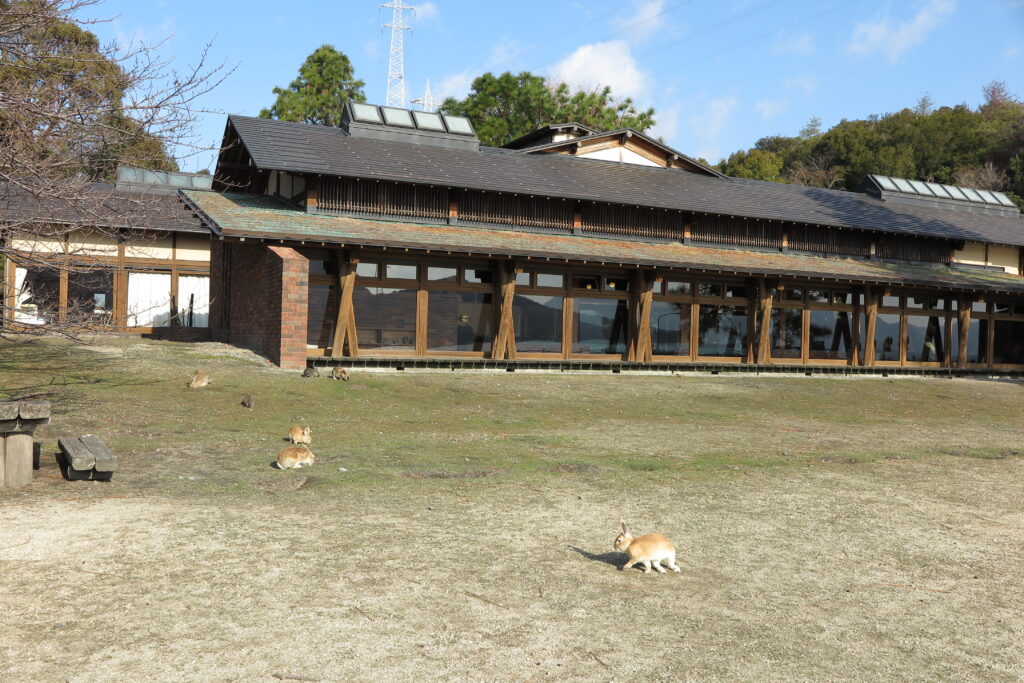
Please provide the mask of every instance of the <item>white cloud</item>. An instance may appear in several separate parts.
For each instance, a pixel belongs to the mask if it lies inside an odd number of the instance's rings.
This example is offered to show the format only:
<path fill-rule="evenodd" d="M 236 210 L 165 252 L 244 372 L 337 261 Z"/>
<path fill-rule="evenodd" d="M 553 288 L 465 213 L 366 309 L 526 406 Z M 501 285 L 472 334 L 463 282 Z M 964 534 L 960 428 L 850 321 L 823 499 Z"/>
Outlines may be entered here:
<path fill-rule="evenodd" d="M 809 56 L 813 54 L 815 49 L 815 44 L 814 37 L 809 33 L 803 33 L 801 35 L 779 41 L 773 45 L 772 50 L 773 54 L 789 54 L 801 56 Z"/>
<path fill-rule="evenodd" d="M 734 95 L 707 100 L 700 109 L 688 115 L 688 122 L 696 141 L 696 155 L 715 163 L 720 157 L 719 148 L 717 142 L 731 115 L 740 102 Z"/>
<path fill-rule="evenodd" d="M 636 42 L 641 42 L 647 39 L 664 26 L 659 21 L 659 16 L 665 7 L 665 0 L 633 0 L 632 5 L 637 9 L 631 16 L 616 20 L 616 24 L 619 28 L 620 32 L 625 35 L 626 39 Z"/>
<path fill-rule="evenodd" d="M 1004 50 L 1003 55 L 1004 59 L 1012 59 L 1018 55 L 1022 52 L 1022 46 L 1015 46 Z"/>
<path fill-rule="evenodd" d="M 427 2 L 414 6 L 416 20 L 430 20 L 439 17 L 439 10 L 435 3 L 431 2 Z"/>
<path fill-rule="evenodd" d="M 381 41 L 378 37 L 364 42 L 362 46 L 366 55 L 373 58 L 380 56 L 382 52 Z"/>
<path fill-rule="evenodd" d="M 792 77 L 785 79 L 784 83 L 787 90 L 793 91 L 795 90 L 802 91 L 806 95 L 812 94 L 816 89 L 817 85 L 814 77 L 806 76 Z"/>
<path fill-rule="evenodd" d="M 592 89 L 605 86 L 611 87 L 613 95 L 619 97 L 636 97 L 641 95 L 647 90 L 648 76 L 640 70 L 627 42 L 621 40 L 583 45 L 563 60 L 550 67 L 547 73 L 551 79 L 585 89 Z"/>
<path fill-rule="evenodd" d="M 774 100 L 766 99 L 756 102 L 755 107 L 761 117 L 767 120 L 773 118 L 784 110 L 789 101 L 782 99 Z"/>
<path fill-rule="evenodd" d="M 675 103 L 666 108 L 661 108 L 656 111 L 656 124 L 645 133 L 652 137 L 664 139 L 670 146 L 672 140 L 678 135 L 681 120 L 682 108 L 682 104 Z"/>
<path fill-rule="evenodd" d="M 900 22 L 894 22 L 886 15 L 873 22 L 861 22 L 856 25 L 846 50 L 852 54 L 865 55 L 884 53 L 890 62 L 895 62 L 908 49 L 923 42 L 931 32 L 953 13 L 955 6 L 954 0 L 930 0 L 911 19 Z"/>
<path fill-rule="evenodd" d="M 432 87 L 432 93 L 438 100 L 443 100 L 449 97 L 460 99 L 464 97 L 468 94 L 472 82 L 477 74 L 473 71 L 463 71 L 446 77 Z"/>

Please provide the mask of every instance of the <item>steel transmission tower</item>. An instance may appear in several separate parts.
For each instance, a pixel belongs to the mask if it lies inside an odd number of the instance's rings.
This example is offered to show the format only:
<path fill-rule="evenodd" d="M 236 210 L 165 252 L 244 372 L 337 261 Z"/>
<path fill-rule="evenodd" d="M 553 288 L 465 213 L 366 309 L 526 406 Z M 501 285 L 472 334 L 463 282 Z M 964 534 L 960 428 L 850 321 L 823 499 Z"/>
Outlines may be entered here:
<path fill-rule="evenodd" d="M 405 24 L 405 11 L 409 10 L 416 11 L 413 6 L 405 5 L 402 0 L 394 0 L 379 6 L 393 10 L 391 23 L 382 26 L 391 29 L 391 39 L 386 101 L 386 106 L 405 108 L 404 57 L 404 30 L 411 30 L 412 26 Z"/>
<path fill-rule="evenodd" d="M 424 112 L 434 112 L 441 102 L 434 98 L 430 86 L 429 78 L 426 83 L 426 88 L 423 96 L 410 101 L 414 104 L 419 104 Z"/>

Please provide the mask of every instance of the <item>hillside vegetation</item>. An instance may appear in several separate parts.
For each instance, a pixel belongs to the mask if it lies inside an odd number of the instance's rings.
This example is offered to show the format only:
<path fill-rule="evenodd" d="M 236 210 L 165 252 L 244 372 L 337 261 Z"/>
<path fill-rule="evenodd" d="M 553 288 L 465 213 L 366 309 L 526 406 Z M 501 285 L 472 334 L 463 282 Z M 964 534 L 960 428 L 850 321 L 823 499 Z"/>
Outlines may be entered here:
<path fill-rule="evenodd" d="M 797 136 L 771 136 L 760 139 L 752 148 L 735 152 L 719 164 L 721 171 L 733 176 L 827 188 L 858 190 L 866 174 L 874 173 L 1006 192 L 1019 206 L 1024 207 L 1024 104 L 1000 82 L 992 82 L 982 88 L 984 99 L 981 105 L 973 109 L 966 104 L 936 107 L 927 95 L 914 107 L 861 120 L 844 120 L 827 131 L 821 131 L 821 121 L 814 117 Z"/>

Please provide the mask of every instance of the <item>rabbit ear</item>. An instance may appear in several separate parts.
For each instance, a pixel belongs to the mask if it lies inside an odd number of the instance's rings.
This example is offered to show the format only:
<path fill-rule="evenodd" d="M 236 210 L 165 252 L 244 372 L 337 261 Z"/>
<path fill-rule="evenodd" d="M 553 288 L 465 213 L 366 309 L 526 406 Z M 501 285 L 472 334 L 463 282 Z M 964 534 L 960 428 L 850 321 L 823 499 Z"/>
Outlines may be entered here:
<path fill-rule="evenodd" d="M 626 525 L 624 521 L 620 520 L 620 524 L 621 530 L 623 534 L 628 534 L 628 530 Z"/>

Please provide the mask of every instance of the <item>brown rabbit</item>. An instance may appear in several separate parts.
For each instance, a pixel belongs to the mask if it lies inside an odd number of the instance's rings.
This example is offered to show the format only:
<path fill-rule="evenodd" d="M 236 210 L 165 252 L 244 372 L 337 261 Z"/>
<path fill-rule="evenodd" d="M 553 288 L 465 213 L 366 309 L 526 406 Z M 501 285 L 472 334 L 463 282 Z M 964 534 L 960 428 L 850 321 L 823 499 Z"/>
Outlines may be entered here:
<path fill-rule="evenodd" d="M 664 573 L 663 563 L 667 562 L 667 566 L 675 572 L 681 572 L 675 561 L 676 552 L 672 543 L 663 535 L 654 533 L 635 538 L 630 534 L 624 522 L 620 521 L 621 533 L 615 540 L 613 546 L 618 551 L 627 553 L 629 557 L 626 563 L 620 569 L 625 570 L 638 563 L 642 563 L 644 573 L 649 572 L 652 566 L 660 573 Z"/>
<path fill-rule="evenodd" d="M 287 447 L 280 451 L 277 462 L 279 469 L 287 469 L 313 465 L 315 461 L 315 456 L 306 445 Z"/>
<path fill-rule="evenodd" d="M 208 372 L 196 368 L 192 374 L 189 382 L 187 386 L 191 389 L 198 389 L 207 386 L 212 380 Z"/>
<path fill-rule="evenodd" d="M 290 427 L 288 438 L 289 441 L 294 444 L 311 444 L 311 429 L 307 426 L 304 428 L 298 425 Z"/>
<path fill-rule="evenodd" d="M 344 368 L 336 366 L 332 370 L 330 376 L 331 379 L 346 381 L 349 381 L 350 377 L 348 371 Z"/>
<path fill-rule="evenodd" d="M 310 365 L 305 368 L 302 373 L 302 377 L 307 378 L 319 378 L 320 376 L 319 370 L 314 366 Z"/>

